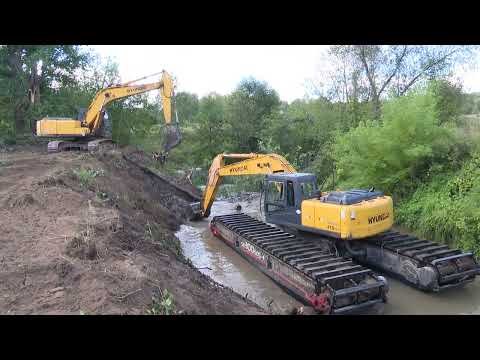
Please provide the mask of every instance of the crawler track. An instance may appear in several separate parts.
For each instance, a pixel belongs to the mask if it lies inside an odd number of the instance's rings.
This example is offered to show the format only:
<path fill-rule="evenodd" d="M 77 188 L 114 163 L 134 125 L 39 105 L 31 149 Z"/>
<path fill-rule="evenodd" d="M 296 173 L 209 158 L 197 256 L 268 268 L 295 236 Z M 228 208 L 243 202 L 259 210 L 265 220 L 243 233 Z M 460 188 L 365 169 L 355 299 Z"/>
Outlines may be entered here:
<path fill-rule="evenodd" d="M 89 151 L 93 151 L 97 150 L 101 146 L 103 146 L 114 143 L 109 139 L 99 138 L 101 139 L 92 139 L 88 140 L 88 139 L 73 141 L 66 141 L 62 140 L 50 141 L 48 144 L 48 153 L 54 153 L 64 151 L 72 150 Z"/>
<path fill-rule="evenodd" d="M 214 235 L 222 239 L 250 262 L 302 301 L 316 309 L 321 314 L 339 314 L 357 312 L 386 301 L 386 295 L 388 288 L 386 281 L 383 277 L 377 276 L 373 271 L 353 262 L 348 258 L 336 256 L 318 242 L 308 241 L 274 227 L 244 214 L 234 214 L 214 217 L 209 225 Z"/>
<path fill-rule="evenodd" d="M 357 258 L 362 262 L 394 274 L 416 287 L 428 291 L 438 291 L 472 282 L 480 271 L 479 267 L 472 253 L 465 253 L 457 249 L 451 249 L 447 246 L 394 231 L 388 231 L 384 233 L 370 238 L 365 241 L 356 241 L 357 244 L 365 249 L 365 256 Z"/>

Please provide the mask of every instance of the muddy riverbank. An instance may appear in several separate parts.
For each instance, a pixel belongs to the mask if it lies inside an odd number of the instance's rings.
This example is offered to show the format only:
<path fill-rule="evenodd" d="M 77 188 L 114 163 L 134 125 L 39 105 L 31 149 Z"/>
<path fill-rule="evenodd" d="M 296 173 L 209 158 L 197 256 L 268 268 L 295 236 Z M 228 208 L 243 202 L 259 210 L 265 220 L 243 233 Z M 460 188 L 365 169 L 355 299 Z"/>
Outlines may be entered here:
<path fill-rule="evenodd" d="M 151 176 L 122 158 L 126 151 L 115 149 L 95 154 L 75 152 L 48 154 L 43 146 L 15 147 L 0 156 L 0 314 L 144 314 L 148 313 L 209 314 L 264 314 L 265 312 L 252 302 L 227 288 L 219 285 L 193 267 L 184 257 L 174 233 L 189 215 L 188 208 L 191 199 L 182 192 L 174 192 L 166 182 Z M 148 155 L 136 152 L 136 160 L 141 159 L 148 163 Z"/>

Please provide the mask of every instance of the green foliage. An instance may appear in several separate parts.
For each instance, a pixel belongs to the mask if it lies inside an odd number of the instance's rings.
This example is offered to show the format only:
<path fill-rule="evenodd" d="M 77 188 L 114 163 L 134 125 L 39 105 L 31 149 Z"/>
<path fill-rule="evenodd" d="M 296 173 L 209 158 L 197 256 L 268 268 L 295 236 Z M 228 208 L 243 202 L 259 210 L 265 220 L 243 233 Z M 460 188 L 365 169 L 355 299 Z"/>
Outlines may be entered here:
<path fill-rule="evenodd" d="M 264 82 L 250 78 L 242 81 L 233 93 L 227 97 L 226 136 L 229 140 L 226 141 L 227 149 L 232 152 L 258 152 L 260 148 L 260 144 L 267 127 L 267 119 L 280 104 L 279 95 Z"/>
<path fill-rule="evenodd" d="M 474 188 L 480 174 L 480 154 L 475 154 L 471 159 L 471 160 L 465 163 L 461 172 L 460 175 L 453 178 L 446 184 L 450 197 L 455 198 L 459 198 L 464 196 Z"/>
<path fill-rule="evenodd" d="M 80 46 L 70 45 L 8 45 L 0 47 L 0 103 L 3 108 L 0 113 L 7 112 L 10 116 L 7 121 L 14 121 L 15 132 L 23 132 L 32 126 L 36 107 L 40 105 L 46 100 L 53 99 L 52 95 L 60 88 L 75 85 L 77 81 L 76 75 L 78 70 L 84 69 L 90 60 L 90 53 Z"/>
<path fill-rule="evenodd" d="M 83 168 L 76 169 L 72 169 L 73 174 L 78 180 L 83 187 L 87 187 L 92 183 L 93 179 L 99 176 L 104 176 L 104 170 L 102 169 L 98 170 L 86 168 L 81 167 Z"/>
<path fill-rule="evenodd" d="M 458 84 L 452 83 L 446 80 L 434 80 L 429 83 L 429 88 L 435 100 L 435 108 L 438 118 L 439 125 L 450 122 L 457 123 L 459 119 L 460 112 L 465 101 L 462 92 L 462 86 Z"/>
<path fill-rule="evenodd" d="M 190 149 L 182 148 L 189 153 L 193 164 L 204 167 L 208 167 L 212 159 L 219 153 L 223 152 L 225 148 L 225 125 L 226 107 L 224 97 L 216 94 L 211 94 L 201 99 L 199 105 L 198 112 L 195 116 L 194 123 L 191 128 L 187 129 L 187 137 L 192 138 L 196 140 Z"/>
<path fill-rule="evenodd" d="M 471 93 L 467 94 L 466 93 L 462 94 L 463 99 L 462 103 L 462 107 L 460 112 L 467 115 L 474 114 L 479 114 L 480 112 L 480 94 L 478 93 Z"/>
<path fill-rule="evenodd" d="M 194 118 L 199 111 L 200 103 L 197 95 L 186 92 L 178 92 L 175 97 L 176 97 L 176 108 L 178 115 L 179 120 L 182 124 L 186 125 L 190 124 L 194 122 Z"/>
<path fill-rule="evenodd" d="M 334 134 L 342 128 L 342 115 L 337 106 L 324 98 L 314 100 L 297 100 L 275 112 L 270 118 L 269 129 L 269 141 L 266 146 L 268 152 L 276 152 L 285 156 L 297 169 L 316 173 L 320 182 L 331 174 L 333 162 L 331 147 L 335 138 Z"/>
<path fill-rule="evenodd" d="M 338 176 L 344 186 L 367 187 L 374 186 L 388 192 L 401 196 L 410 193 L 430 171 L 435 163 L 437 171 L 447 167 L 455 160 L 455 138 L 451 128 L 440 125 L 437 111 L 435 97 L 429 92 L 421 90 L 403 97 L 397 98 L 384 104 L 383 113 L 380 121 L 367 121 L 362 123 L 357 127 L 344 134 L 340 134 L 334 147 L 334 151 L 337 162 Z"/>
<path fill-rule="evenodd" d="M 14 124 L 12 121 L 8 121 L 3 118 L 4 119 L 0 119 L 0 146 L 3 145 L 10 145 L 15 143 L 15 135 Z"/>
<path fill-rule="evenodd" d="M 476 255 L 480 255 L 480 210 L 478 206 L 480 199 L 480 155 L 476 154 L 470 160 L 466 161 L 463 167 L 458 172 L 449 172 L 436 177 L 427 183 L 420 185 L 411 197 L 399 203 L 396 212 L 397 222 L 402 223 L 423 236 L 455 245 L 467 251 L 473 251 Z"/>
<path fill-rule="evenodd" d="M 151 309 L 147 310 L 147 314 L 152 315 L 174 315 L 176 312 L 175 308 L 176 308 L 173 295 L 169 293 L 167 289 L 164 289 L 161 293 L 160 299 L 153 297 L 152 300 L 152 304 Z"/>

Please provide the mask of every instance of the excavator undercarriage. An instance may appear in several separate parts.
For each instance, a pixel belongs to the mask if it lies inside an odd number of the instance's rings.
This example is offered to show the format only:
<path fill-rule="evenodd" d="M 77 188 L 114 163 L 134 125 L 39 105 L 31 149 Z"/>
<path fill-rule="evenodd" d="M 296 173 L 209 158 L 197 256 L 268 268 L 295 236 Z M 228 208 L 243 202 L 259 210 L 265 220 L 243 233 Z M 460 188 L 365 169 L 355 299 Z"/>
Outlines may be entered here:
<path fill-rule="evenodd" d="M 214 217 L 210 224 L 210 228 L 214 235 L 220 238 L 251 263 L 302 302 L 312 307 L 320 314 L 342 314 L 362 312 L 376 305 L 382 306 L 386 299 L 388 288 L 386 280 L 369 269 L 355 263 L 349 258 L 337 256 L 321 243 L 303 239 L 244 214 L 233 214 Z"/>
<path fill-rule="evenodd" d="M 96 151 L 101 147 L 103 147 L 106 145 L 112 145 L 113 143 L 112 139 L 96 138 L 92 138 L 90 141 L 86 139 L 82 141 L 83 140 L 71 141 L 64 141 L 60 140 L 50 141 L 48 144 L 48 153 L 53 153 L 57 152 L 74 150 L 83 151 L 87 151 L 91 152 Z"/>

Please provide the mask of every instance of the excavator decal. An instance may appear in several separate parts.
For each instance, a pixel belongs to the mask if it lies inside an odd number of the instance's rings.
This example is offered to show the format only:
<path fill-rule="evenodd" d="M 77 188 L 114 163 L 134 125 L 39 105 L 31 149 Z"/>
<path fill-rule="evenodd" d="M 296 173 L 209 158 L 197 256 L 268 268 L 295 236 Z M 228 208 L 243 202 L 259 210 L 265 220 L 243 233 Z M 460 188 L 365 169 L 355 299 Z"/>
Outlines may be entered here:
<path fill-rule="evenodd" d="M 230 169 L 230 173 L 233 173 L 247 170 L 247 165 L 242 165 L 244 166 L 235 167 L 237 168 L 232 168 Z"/>
<path fill-rule="evenodd" d="M 371 217 L 368 218 L 368 223 L 371 224 L 375 223 L 376 222 L 383 221 L 389 218 L 389 213 L 385 213 Z"/>

